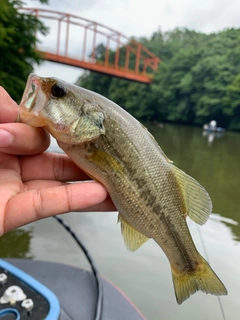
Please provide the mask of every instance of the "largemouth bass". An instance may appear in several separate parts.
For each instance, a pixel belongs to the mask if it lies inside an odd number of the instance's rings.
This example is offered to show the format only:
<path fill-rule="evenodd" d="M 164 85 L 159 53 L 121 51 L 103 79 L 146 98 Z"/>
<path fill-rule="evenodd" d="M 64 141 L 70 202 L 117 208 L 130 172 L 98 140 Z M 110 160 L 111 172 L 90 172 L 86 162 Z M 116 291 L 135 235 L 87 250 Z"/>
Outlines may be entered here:
<path fill-rule="evenodd" d="M 57 140 L 59 145 L 70 158 L 84 171 L 91 177 L 103 184 L 109 193 L 119 213 L 119 220 L 124 241 L 128 249 L 133 251 L 137 249 L 151 237 L 162 248 L 170 263 L 176 299 L 179 304 L 199 290 L 216 295 L 226 295 L 228 291 L 206 261 L 198 252 L 191 237 L 186 221 L 186 215 L 201 226 L 207 221 L 212 209 L 211 199 L 203 187 L 194 179 L 173 165 L 161 149 L 151 134 L 134 118 L 120 107 L 111 101 L 95 93 L 55 78 L 41 78 L 31 73 L 27 83 L 20 106 L 20 121 L 35 127 L 44 127 Z"/>

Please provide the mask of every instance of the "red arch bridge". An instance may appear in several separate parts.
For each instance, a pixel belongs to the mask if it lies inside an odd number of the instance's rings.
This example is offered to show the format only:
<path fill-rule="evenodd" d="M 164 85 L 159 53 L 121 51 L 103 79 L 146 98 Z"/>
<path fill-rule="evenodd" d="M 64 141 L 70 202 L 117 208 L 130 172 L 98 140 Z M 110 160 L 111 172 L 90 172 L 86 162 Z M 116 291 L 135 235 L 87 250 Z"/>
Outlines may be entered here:
<path fill-rule="evenodd" d="M 49 34 L 45 37 L 39 36 L 41 42 L 37 46 L 37 50 L 43 53 L 44 59 L 49 61 L 56 62 L 118 77 L 145 83 L 151 83 L 153 72 L 157 69 L 160 62 L 160 59 L 140 43 L 132 39 L 128 38 L 119 32 L 96 22 L 70 14 L 49 10 L 34 8 L 19 8 L 20 12 L 28 13 L 34 15 L 43 21 L 46 26 L 49 27 Z M 104 58 L 100 60 L 99 55 Z"/>

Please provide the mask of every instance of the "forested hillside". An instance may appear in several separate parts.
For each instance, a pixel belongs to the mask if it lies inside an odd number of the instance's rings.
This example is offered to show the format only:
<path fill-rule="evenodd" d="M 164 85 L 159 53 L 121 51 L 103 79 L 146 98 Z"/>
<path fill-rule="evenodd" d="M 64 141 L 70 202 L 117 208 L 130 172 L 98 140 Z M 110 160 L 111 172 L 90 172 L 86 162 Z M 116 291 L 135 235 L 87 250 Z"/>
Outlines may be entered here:
<path fill-rule="evenodd" d="M 78 79 L 77 84 L 102 94 L 120 105 L 138 119 L 162 122 L 168 122 L 199 125 L 203 125 L 213 119 L 217 121 L 219 126 L 232 130 L 240 131 L 240 29 L 228 29 L 214 34 L 205 34 L 185 29 L 177 29 L 168 32 L 156 31 L 150 39 L 145 38 L 137 39 L 163 60 L 154 76 L 154 80 L 150 85 L 142 84 L 91 72 L 86 72 Z M 99 59 L 104 59 L 102 52 L 100 45 L 98 55 Z"/>
<path fill-rule="evenodd" d="M 37 18 L 35 16 L 19 12 L 17 8 L 24 6 L 24 1 L 20 0 L 0 0 L 0 86 L 2 86 L 6 89 L 13 99 L 19 102 L 26 84 L 26 80 L 28 76 L 34 69 L 34 64 L 38 64 L 43 60 L 41 55 L 35 50 L 38 40 L 36 35 L 38 31 L 43 35 L 47 33 L 47 29 L 41 21 Z M 42 3 L 48 3 L 48 0 L 38 0 Z"/>

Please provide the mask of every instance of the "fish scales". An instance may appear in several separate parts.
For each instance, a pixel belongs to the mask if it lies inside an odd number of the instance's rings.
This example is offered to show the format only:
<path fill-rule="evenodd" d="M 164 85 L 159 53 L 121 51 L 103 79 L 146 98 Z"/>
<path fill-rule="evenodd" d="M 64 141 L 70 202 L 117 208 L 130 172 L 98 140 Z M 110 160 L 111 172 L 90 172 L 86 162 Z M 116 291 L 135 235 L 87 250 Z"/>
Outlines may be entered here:
<path fill-rule="evenodd" d="M 181 259 L 189 261 L 187 252 L 192 252 L 192 258 L 195 251 L 195 247 L 191 241 L 184 244 L 185 250 L 179 251 L 178 233 L 189 235 L 189 232 L 184 219 L 179 220 L 183 223 L 177 225 L 174 223 L 176 215 L 184 216 L 181 195 L 176 184 L 169 183 L 171 179 L 175 179 L 170 169 L 165 166 L 158 149 L 152 147 L 153 141 L 151 137 L 142 132 L 142 126 L 139 126 L 140 132 L 134 132 L 137 144 L 131 143 L 125 144 L 128 132 L 132 132 L 133 122 L 132 118 L 124 122 L 124 131 L 119 127 L 117 122 L 111 123 L 115 116 L 106 114 L 106 118 L 110 118 L 110 124 L 106 124 L 106 131 L 110 134 L 100 137 L 98 141 L 98 148 L 110 154 L 118 159 L 120 159 L 126 172 L 123 177 L 121 172 L 117 175 L 110 166 L 106 168 L 108 170 L 103 179 L 101 169 L 92 162 L 83 164 L 82 167 L 86 172 L 90 173 L 94 172 L 94 176 L 105 185 L 118 209 L 125 219 L 136 229 L 147 237 L 155 240 L 162 248 L 174 265 L 178 265 Z M 78 146 L 75 146 L 76 158 L 83 158 L 83 156 L 78 154 Z M 162 169 L 167 172 L 162 179 L 158 174 Z M 151 180 L 151 184 L 146 184 L 146 176 Z M 136 214 L 139 218 L 137 222 L 135 218 Z M 143 150 L 144 152 L 140 154 L 138 150 Z M 136 163 L 138 163 L 138 171 L 136 168 Z M 175 196 L 172 200 L 172 192 Z M 155 195 L 157 189 L 158 197 Z M 115 137 L 118 136 L 117 143 Z M 122 199 L 127 199 L 123 203 Z M 128 215 L 123 214 L 128 211 Z M 139 178 L 142 183 L 139 184 Z M 176 203 L 172 203 L 174 199 Z M 151 216 L 148 212 L 152 212 Z M 185 251 L 185 255 L 181 254 Z"/>
<path fill-rule="evenodd" d="M 121 141 L 125 141 L 127 129 L 125 125 L 125 130 L 118 130 L 118 142 L 114 148 L 109 146 L 115 145 L 114 141 L 114 136 L 106 124 L 106 129 L 109 134 L 107 138 L 107 136 L 100 137 L 97 144 L 98 148 L 110 154 L 118 160 L 121 155 L 121 160 L 124 170 L 124 176 L 121 171 L 119 172 L 108 166 L 106 168 L 106 174 L 102 177 L 102 169 L 97 166 L 91 160 L 81 164 L 81 166 L 84 170 L 94 176 L 97 180 L 102 182 L 109 191 L 114 202 L 122 215 L 132 226 L 143 234 L 148 237 L 153 237 L 160 245 L 161 241 L 160 235 L 168 229 L 164 219 L 164 212 L 161 212 L 161 206 L 167 207 L 168 203 L 171 204 L 170 210 L 165 209 L 166 215 L 170 214 L 169 223 L 172 215 L 173 219 L 175 215 L 183 210 L 175 210 L 172 201 L 166 196 L 170 193 L 162 191 L 170 187 L 169 180 L 171 177 L 171 170 L 165 179 L 159 182 L 159 177 L 156 171 L 161 171 L 161 163 L 158 150 L 154 154 L 149 146 L 152 141 L 147 141 L 142 138 L 141 141 L 146 146 L 145 151 L 150 157 L 150 164 L 146 165 L 146 161 L 139 156 L 137 145 L 121 143 Z M 84 159 L 84 155 L 79 153 L 79 147 L 75 145 L 74 150 L 75 158 L 80 159 Z M 150 185 L 146 183 L 146 176 L 153 181 Z M 135 169 L 134 163 L 138 163 L 140 170 Z M 180 193 L 178 189 L 174 190 L 171 188 L 170 192 Z M 142 218 L 136 222 L 135 218 L 136 214 Z M 178 227 L 184 231 L 185 222 L 183 219 L 183 226 Z M 159 193 L 159 197 L 154 196 L 156 189 Z M 160 223 L 159 215 L 163 217 L 163 222 Z M 179 193 L 179 197 L 174 199 L 182 201 Z M 167 237 L 168 242 L 174 239 Z M 138 184 L 140 178 L 143 183 Z M 130 201 L 122 201 L 123 198 Z M 176 205 L 180 206 L 177 200 Z M 85 153 L 84 148 L 81 152 Z M 149 215 L 150 210 L 153 214 Z M 112 137 L 111 141 L 108 137 Z M 124 212 L 128 212 L 127 216 Z M 167 247 L 171 247 L 167 243 Z M 167 248 L 163 251 L 167 252 Z M 182 216 L 185 214 L 182 211 Z"/>
<path fill-rule="evenodd" d="M 163 152 L 153 137 L 140 123 L 124 110 L 109 100 L 88 90 L 68 84 L 61 80 L 53 78 L 42 78 L 30 74 L 20 107 L 20 120 L 34 126 L 44 126 L 57 140 L 59 145 L 81 169 L 105 186 L 119 212 L 119 220 L 124 241 L 128 249 L 133 251 L 137 249 L 151 237 L 162 248 L 170 263 L 177 302 L 181 303 L 198 290 L 217 295 L 227 294 L 227 290 L 205 260 L 198 252 L 191 237 L 186 221 L 187 215 L 199 224 L 205 223 L 211 211 L 212 206 L 210 198 L 204 188 L 195 180 L 173 165 Z"/>

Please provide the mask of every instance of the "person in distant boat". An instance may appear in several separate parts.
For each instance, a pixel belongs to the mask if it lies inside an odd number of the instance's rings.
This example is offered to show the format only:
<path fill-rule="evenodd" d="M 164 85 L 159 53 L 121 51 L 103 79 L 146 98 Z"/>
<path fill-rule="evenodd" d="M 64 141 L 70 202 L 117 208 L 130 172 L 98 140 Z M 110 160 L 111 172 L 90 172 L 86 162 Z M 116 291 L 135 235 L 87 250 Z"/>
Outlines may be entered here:
<path fill-rule="evenodd" d="M 103 186 L 96 182 L 82 182 L 69 184 L 70 181 L 79 181 L 90 180 L 90 178 L 83 172 L 64 154 L 50 153 L 43 153 L 48 148 L 50 141 L 49 136 L 45 130 L 41 128 L 34 128 L 22 123 L 17 123 L 18 113 L 18 109 L 17 105 L 10 97 L 4 89 L 0 86 L 0 236 L 13 229 L 31 222 L 51 216 L 72 211 L 114 211 L 115 208 Z"/>

